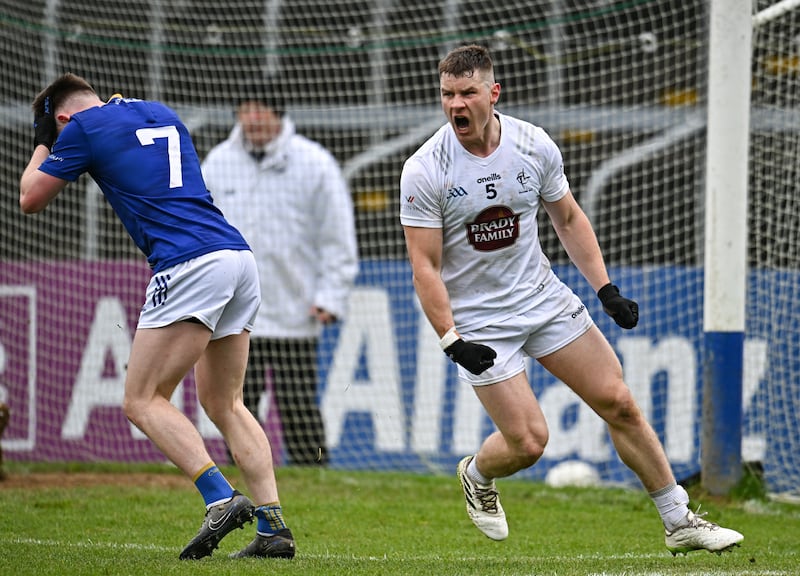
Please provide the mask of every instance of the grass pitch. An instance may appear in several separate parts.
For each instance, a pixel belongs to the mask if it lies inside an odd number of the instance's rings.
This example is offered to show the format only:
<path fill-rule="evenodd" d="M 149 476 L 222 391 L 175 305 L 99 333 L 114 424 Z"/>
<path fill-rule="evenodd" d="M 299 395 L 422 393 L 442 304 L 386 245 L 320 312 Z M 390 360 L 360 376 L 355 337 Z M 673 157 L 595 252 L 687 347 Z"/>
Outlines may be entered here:
<path fill-rule="evenodd" d="M 178 553 L 199 528 L 204 512 L 202 501 L 190 482 L 169 468 L 153 467 L 27 465 L 5 463 L 11 480 L 0 483 L 0 574 L 13 576 L 56 574 L 60 576 L 111 574 L 151 575 L 208 574 L 213 576 L 263 574 L 315 576 L 320 575 L 485 575 L 489 576 L 548 575 L 668 576 L 675 575 L 795 575 L 800 573 L 800 506 L 770 502 L 762 498 L 706 499 L 701 501 L 709 519 L 743 532 L 743 546 L 721 556 L 701 551 L 673 558 L 664 546 L 662 529 L 652 502 L 642 491 L 618 489 L 553 489 L 539 483 L 509 479 L 497 482 L 509 521 L 510 537 L 504 542 L 491 542 L 473 527 L 466 514 L 460 487 L 455 475 L 444 477 L 395 473 L 283 468 L 277 471 L 284 513 L 297 541 L 298 555 L 294 560 L 232 560 L 226 556 L 244 546 L 253 537 L 254 524 L 229 534 L 212 557 L 197 561 L 178 561 Z M 244 488 L 234 469 L 224 469 L 236 487 Z"/>

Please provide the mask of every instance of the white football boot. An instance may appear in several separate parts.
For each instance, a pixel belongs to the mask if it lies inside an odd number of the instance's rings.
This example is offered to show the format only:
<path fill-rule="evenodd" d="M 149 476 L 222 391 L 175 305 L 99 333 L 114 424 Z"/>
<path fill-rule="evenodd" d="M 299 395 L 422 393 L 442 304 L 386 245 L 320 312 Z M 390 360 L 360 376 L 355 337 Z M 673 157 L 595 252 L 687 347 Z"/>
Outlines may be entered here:
<path fill-rule="evenodd" d="M 501 505 L 494 481 L 487 485 L 481 485 L 469 478 L 466 472 L 468 464 L 475 456 L 467 456 L 460 461 L 457 467 L 457 475 L 460 480 L 465 497 L 467 512 L 474 525 L 490 539 L 499 541 L 507 538 L 509 531 L 504 511 Z"/>
<path fill-rule="evenodd" d="M 740 544 L 744 536 L 735 530 L 728 529 L 703 519 L 701 515 L 688 511 L 686 518 L 686 523 L 670 532 L 666 531 L 665 541 L 667 549 L 675 556 L 679 553 L 685 554 L 695 550 L 705 550 L 719 554 Z"/>

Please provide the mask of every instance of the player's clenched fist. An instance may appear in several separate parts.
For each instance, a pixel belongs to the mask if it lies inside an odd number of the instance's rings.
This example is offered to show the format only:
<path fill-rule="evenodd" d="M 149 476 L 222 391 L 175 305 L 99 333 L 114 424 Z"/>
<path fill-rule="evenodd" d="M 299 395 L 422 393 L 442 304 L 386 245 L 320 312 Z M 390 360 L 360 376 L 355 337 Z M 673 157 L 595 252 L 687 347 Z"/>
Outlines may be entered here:
<path fill-rule="evenodd" d="M 493 365 L 496 354 L 495 350 L 485 345 L 464 341 L 458 334 L 453 327 L 440 339 L 440 345 L 448 357 L 453 361 L 459 364 L 474 374 L 480 374 Z"/>
<path fill-rule="evenodd" d="M 626 298 L 621 295 L 617 286 L 608 283 L 599 290 L 597 295 L 603 306 L 604 311 L 621 327 L 627 329 L 632 329 L 637 325 L 639 317 L 638 308 L 638 304 L 634 301 Z"/>
<path fill-rule="evenodd" d="M 43 145 L 51 149 L 57 137 L 57 128 L 55 119 L 53 114 L 52 105 L 50 97 L 45 97 L 42 110 L 36 111 L 34 119 L 34 146 Z"/>
<path fill-rule="evenodd" d="M 470 342 L 459 339 L 447 348 L 445 352 L 453 361 L 461 365 L 474 374 L 478 375 L 493 366 L 496 353 L 493 349 L 487 346 Z"/>

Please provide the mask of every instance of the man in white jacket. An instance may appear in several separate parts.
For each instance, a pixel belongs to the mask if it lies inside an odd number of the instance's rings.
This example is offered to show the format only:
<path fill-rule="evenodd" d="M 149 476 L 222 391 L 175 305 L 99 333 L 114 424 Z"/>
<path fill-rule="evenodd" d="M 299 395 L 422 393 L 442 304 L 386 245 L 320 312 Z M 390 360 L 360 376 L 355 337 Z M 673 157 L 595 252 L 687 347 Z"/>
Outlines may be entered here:
<path fill-rule="evenodd" d="M 320 144 L 296 133 L 294 124 L 284 109 L 278 93 L 262 88 L 249 93 L 238 105 L 236 123 L 228 138 L 210 151 L 202 165 L 203 175 L 216 204 L 246 238 L 257 259 L 263 300 L 251 336 L 251 348 L 244 389 L 245 403 L 257 417 L 268 370 L 271 376 L 289 463 L 297 465 L 328 464 L 324 427 L 317 397 L 317 345 L 322 325 L 337 321 L 345 316 L 348 297 L 358 270 L 358 259 L 352 200 L 347 184 L 334 157 Z"/>

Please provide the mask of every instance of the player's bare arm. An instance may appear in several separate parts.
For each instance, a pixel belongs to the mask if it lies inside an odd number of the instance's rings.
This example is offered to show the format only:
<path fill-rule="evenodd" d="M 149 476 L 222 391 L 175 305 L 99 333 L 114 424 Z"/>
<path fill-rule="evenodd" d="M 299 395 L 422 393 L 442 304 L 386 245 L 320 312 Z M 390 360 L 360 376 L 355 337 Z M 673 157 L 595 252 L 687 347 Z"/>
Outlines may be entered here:
<path fill-rule="evenodd" d="M 566 195 L 555 202 L 542 202 L 562 245 L 570 258 L 596 292 L 610 282 L 603 257 L 595 234 L 588 218 L 576 201 L 570 190 Z"/>
<path fill-rule="evenodd" d="M 52 200 L 67 185 L 66 181 L 42 172 L 38 168 L 51 152 L 46 146 L 40 145 L 35 148 L 30 161 L 23 173 L 20 180 L 20 209 L 27 214 L 37 213 L 45 209 Z"/>
<path fill-rule="evenodd" d="M 551 220 L 561 242 L 573 262 L 596 292 L 605 312 L 614 319 L 619 326 L 626 329 L 634 328 L 638 322 L 638 304 L 622 296 L 618 288 L 611 283 L 597 239 L 590 222 L 570 191 L 557 202 L 542 202 Z"/>
<path fill-rule="evenodd" d="M 442 232 L 441 228 L 428 228 L 404 226 L 407 249 L 412 268 L 414 285 L 424 312 L 440 339 L 454 324 L 448 292 L 441 278 Z"/>
<path fill-rule="evenodd" d="M 43 211 L 68 183 L 64 180 L 37 170 L 47 158 L 58 136 L 74 114 L 93 106 L 102 105 L 102 101 L 93 93 L 80 92 L 69 96 L 60 104 L 58 110 L 54 109 L 49 95 L 43 99 L 43 108 L 36 111 L 34 121 L 34 149 L 31 158 L 20 179 L 20 209 L 27 214 Z"/>
<path fill-rule="evenodd" d="M 492 366 L 497 353 L 485 345 L 464 341 L 456 331 L 448 292 L 441 276 L 441 266 L 443 235 L 441 228 L 404 227 L 408 252 L 412 267 L 414 285 L 424 312 L 440 339 L 440 347 L 452 361 L 461 365 L 474 374 L 480 374 Z"/>

